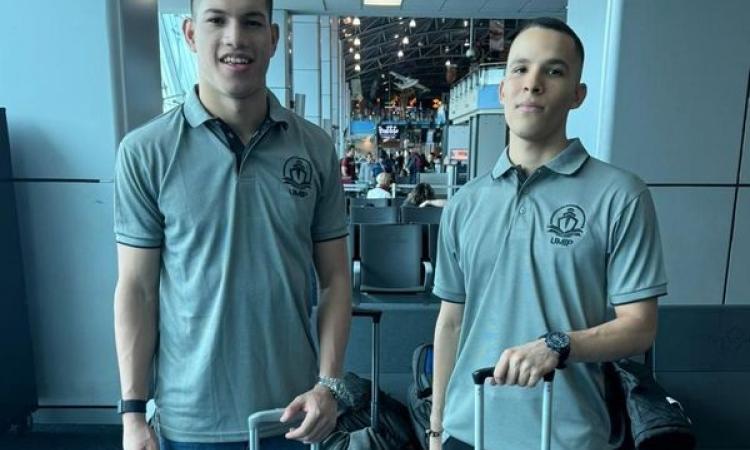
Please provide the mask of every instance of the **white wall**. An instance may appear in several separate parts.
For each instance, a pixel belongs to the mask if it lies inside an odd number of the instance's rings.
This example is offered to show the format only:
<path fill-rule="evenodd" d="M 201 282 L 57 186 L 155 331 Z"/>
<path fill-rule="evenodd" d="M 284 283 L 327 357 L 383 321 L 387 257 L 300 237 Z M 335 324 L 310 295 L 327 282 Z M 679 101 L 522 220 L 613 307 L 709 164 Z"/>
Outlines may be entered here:
<path fill-rule="evenodd" d="M 570 135 L 580 135 L 595 155 L 636 173 L 651 185 L 660 221 L 670 285 L 666 303 L 704 304 L 750 303 L 750 286 L 737 273 L 746 272 L 750 251 L 750 227 L 745 225 L 749 199 L 746 194 L 734 199 L 739 190 L 740 172 L 746 184 L 749 160 L 740 168 L 750 62 L 750 35 L 747 31 L 750 3 L 744 0 L 722 0 L 721 7 L 709 0 L 570 0 L 568 16 L 570 25 L 579 32 L 588 52 L 584 77 L 589 84 L 589 100 L 596 100 L 571 116 Z"/>
<path fill-rule="evenodd" d="M 161 112 L 161 97 L 156 0 L 135 2 L 90 0 L 63 2 L 56 0 L 36 0 L 32 2 L 3 2 L 3 25 L 0 29 L 0 101 L 7 110 L 31 329 L 40 406 L 113 406 L 120 394 L 114 346 L 112 302 L 116 269 L 112 206 L 112 178 L 116 148 L 123 134 Z"/>
<path fill-rule="evenodd" d="M 292 19 L 292 67 L 293 89 L 294 94 L 305 94 L 305 107 L 304 118 L 317 125 L 321 125 L 322 114 L 321 109 L 321 62 L 320 39 L 320 24 L 318 16 L 294 15 Z"/>

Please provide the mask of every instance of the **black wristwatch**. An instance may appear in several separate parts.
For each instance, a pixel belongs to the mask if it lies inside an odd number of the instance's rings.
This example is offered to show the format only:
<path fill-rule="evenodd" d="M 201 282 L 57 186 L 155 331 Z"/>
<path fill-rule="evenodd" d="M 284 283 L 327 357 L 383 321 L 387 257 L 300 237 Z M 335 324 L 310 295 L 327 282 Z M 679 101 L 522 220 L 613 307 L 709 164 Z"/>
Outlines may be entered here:
<path fill-rule="evenodd" d="M 549 332 L 542 336 L 543 337 L 548 348 L 558 353 L 559 357 L 556 369 L 562 369 L 566 367 L 565 363 L 570 353 L 570 337 L 564 332 L 555 331 L 553 332 Z"/>
<path fill-rule="evenodd" d="M 143 400 L 126 400 L 120 399 L 117 404 L 117 413 L 121 415 L 127 413 L 146 413 L 146 407 L 147 401 Z"/>

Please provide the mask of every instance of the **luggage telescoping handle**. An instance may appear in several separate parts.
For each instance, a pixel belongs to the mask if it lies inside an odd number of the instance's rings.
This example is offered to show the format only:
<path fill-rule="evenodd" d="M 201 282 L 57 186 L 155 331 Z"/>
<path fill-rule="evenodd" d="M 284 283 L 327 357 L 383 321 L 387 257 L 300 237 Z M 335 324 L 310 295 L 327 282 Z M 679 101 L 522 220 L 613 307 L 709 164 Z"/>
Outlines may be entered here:
<path fill-rule="evenodd" d="M 371 360 L 372 376 L 371 391 L 371 428 L 376 432 L 378 431 L 379 415 L 379 393 L 380 355 L 380 339 L 379 326 L 383 311 L 371 309 L 366 309 L 358 307 L 353 307 L 352 314 L 355 317 L 369 317 L 372 321 L 372 351 Z"/>
<path fill-rule="evenodd" d="M 248 418 L 249 438 L 249 450 L 260 450 L 260 441 L 259 428 L 261 424 L 268 423 L 278 423 L 285 409 L 283 408 L 260 411 L 253 414 Z M 319 450 L 319 443 L 314 443 L 310 445 L 311 450 Z"/>
<path fill-rule="evenodd" d="M 472 375 L 475 387 L 475 450 L 484 450 L 484 384 L 486 379 L 492 377 L 494 372 L 494 366 L 473 371 Z M 553 382 L 555 374 L 555 369 L 544 375 L 543 393 L 542 418 L 542 427 L 541 450 L 549 450 L 551 442 L 551 410 L 553 387 Z"/>

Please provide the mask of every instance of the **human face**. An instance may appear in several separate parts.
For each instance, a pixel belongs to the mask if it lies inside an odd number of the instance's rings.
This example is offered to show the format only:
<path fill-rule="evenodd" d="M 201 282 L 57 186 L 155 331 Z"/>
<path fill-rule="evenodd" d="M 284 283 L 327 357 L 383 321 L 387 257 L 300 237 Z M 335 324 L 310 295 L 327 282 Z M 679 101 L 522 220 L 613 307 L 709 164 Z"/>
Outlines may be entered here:
<path fill-rule="evenodd" d="M 556 31 L 537 27 L 532 27 L 522 32 L 512 44 L 509 55 L 505 78 L 500 85 L 500 100 L 504 103 L 506 120 L 512 134 L 528 142 L 544 143 L 564 139 L 568 112 L 582 103 L 586 93 L 585 85 L 580 83 L 581 64 L 571 37 Z"/>
<path fill-rule="evenodd" d="M 197 54 L 200 92 L 202 100 L 213 100 L 222 97 L 241 100 L 265 90 L 265 76 L 271 58 L 275 52 L 278 39 L 278 28 L 269 21 L 266 0 L 200 0 L 195 2 L 194 16 L 186 20 L 183 26 L 185 38 L 192 51 Z"/>

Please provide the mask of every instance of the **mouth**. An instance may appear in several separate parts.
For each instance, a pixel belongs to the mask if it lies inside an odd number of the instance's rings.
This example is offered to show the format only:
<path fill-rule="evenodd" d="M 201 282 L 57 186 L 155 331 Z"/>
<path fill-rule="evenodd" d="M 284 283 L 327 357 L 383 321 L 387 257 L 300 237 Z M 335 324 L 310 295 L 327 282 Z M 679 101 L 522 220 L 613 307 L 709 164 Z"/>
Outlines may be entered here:
<path fill-rule="evenodd" d="M 517 105 L 516 108 L 523 112 L 535 113 L 542 112 L 544 108 L 540 105 L 535 103 L 529 102 L 524 102 Z"/>
<path fill-rule="evenodd" d="M 243 68 L 248 66 L 254 62 L 252 58 L 246 55 L 232 54 L 222 56 L 219 60 L 221 63 L 229 66 L 233 68 Z"/>

